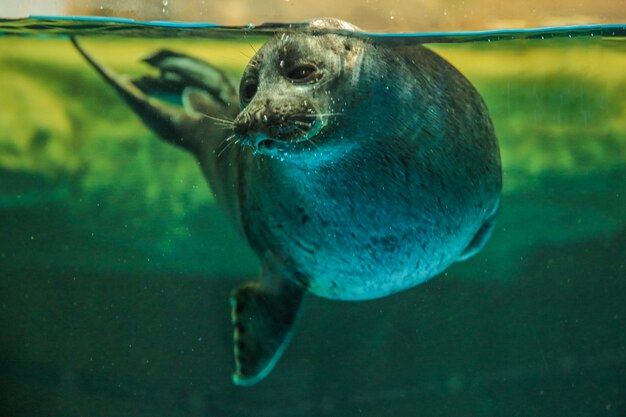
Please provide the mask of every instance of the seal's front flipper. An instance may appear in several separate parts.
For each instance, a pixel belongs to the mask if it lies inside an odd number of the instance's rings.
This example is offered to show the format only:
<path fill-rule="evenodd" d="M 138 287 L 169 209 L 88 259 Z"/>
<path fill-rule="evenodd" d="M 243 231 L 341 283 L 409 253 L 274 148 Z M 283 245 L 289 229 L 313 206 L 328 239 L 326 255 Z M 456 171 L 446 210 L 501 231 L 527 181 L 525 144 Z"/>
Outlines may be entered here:
<path fill-rule="evenodd" d="M 496 223 L 499 204 L 497 202 L 491 213 L 484 222 L 471 241 L 456 261 L 463 261 L 471 257 L 481 250 L 492 235 Z"/>
<path fill-rule="evenodd" d="M 256 383 L 269 374 L 283 352 L 291 336 L 291 330 L 301 304 L 305 290 L 295 284 L 282 279 L 280 283 L 275 289 L 265 286 L 260 282 L 254 281 L 248 282 L 233 291 L 230 299 L 232 308 L 232 318 L 234 326 L 234 347 L 236 370 L 233 376 L 233 382 L 238 385 L 248 386 Z"/>

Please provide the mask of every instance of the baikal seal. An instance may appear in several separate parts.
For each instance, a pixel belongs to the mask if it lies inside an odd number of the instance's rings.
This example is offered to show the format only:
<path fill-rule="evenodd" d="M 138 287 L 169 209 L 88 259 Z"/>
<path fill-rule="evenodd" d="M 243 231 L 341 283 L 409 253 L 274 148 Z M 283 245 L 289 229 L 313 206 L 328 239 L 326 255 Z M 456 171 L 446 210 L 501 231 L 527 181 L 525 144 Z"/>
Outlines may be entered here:
<path fill-rule="evenodd" d="M 232 380 L 239 385 L 254 385 L 272 370 L 288 342 L 305 293 L 336 300 L 366 300 L 387 296 L 423 283 L 453 263 L 467 259 L 482 248 L 492 233 L 498 209 L 502 178 L 498 143 L 486 105 L 468 80 L 440 56 L 419 44 L 400 45 L 377 38 L 351 36 L 356 27 L 337 19 L 317 19 L 296 30 L 273 35 L 247 64 L 238 88 L 224 72 L 205 61 L 164 49 L 145 59 L 146 63 L 158 69 L 161 74 L 130 80 L 97 63 L 73 40 L 79 52 L 118 93 L 151 130 L 164 140 L 188 151 L 196 158 L 216 198 L 258 256 L 261 266 L 260 279 L 244 283 L 231 294 L 236 369 Z M 181 107 L 157 99 L 164 94 L 180 97 Z"/>

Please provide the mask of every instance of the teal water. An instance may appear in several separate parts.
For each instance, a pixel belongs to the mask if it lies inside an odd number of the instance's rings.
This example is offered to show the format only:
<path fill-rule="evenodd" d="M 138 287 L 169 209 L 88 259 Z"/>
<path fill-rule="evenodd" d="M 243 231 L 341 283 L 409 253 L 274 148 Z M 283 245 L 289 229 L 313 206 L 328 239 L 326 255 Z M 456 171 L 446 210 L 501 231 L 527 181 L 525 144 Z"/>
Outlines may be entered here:
<path fill-rule="evenodd" d="M 114 19 L 35 17 L 0 22 L 0 233 L 0 415 L 21 416 L 386 416 L 617 416 L 626 415 L 626 213 L 626 28 L 624 24 L 458 33 L 356 34 L 388 38 L 389 42 L 424 42 L 459 68 L 483 95 L 494 121 L 502 149 L 504 185 L 501 216 L 492 240 L 477 256 L 425 284 L 392 297 L 364 303 L 340 303 L 309 297 L 288 352 L 268 379 L 249 389 L 234 387 L 229 380 L 233 367 L 228 300 L 229 290 L 257 273 L 257 260 L 218 210 L 193 160 L 156 139 L 69 46 L 67 35 L 78 35 L 91 54 L 119 72 L 137 76 L 150 70 L 139 59 L 163 47 L 201 57 L 223 67 L 234 79 L 267 35 L 297 27 L 277 24 L 240 27 Z"/>

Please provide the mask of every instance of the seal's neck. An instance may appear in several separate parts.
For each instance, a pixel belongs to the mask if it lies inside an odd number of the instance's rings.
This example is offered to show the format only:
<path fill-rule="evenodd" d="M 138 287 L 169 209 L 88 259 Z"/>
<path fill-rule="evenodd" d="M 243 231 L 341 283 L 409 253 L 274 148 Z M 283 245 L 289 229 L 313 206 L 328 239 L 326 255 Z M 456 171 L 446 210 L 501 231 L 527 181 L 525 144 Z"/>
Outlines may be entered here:
<path fill-rule="evenodd" d="M 325 170 L 342 163 L 351 158 L 358 148 L 354 141 L 340 140 L 333 144 L 316 145 L 314 148 L 304 151 L 288 153 L 280 157 L 274 157 L 270 159 L 272 165 L 278 167 L 283 171 L 303 172 L 308 173 L 320 170 Z"/>

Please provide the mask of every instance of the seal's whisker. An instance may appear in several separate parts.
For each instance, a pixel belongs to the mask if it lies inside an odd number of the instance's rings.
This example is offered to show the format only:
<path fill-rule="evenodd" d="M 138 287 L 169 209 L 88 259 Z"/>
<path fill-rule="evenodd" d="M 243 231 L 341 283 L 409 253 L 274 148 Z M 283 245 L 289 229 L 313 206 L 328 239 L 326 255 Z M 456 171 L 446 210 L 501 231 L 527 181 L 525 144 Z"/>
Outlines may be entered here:
<path fill-rule="evenodd" d="M 313 141 L 313 137 L 307 139 L 307 142 L 311 144 L 318 150 L 320 150 L 320 148 L 318 144 L 317 144 Z"/>
<path fill-rule="evenodd" d="M 234 125 L 234 121 L 232 120 L 224 119 L 215 117 L 205 114 L 203 114 L 203 116 L 213 121 L 222 123 L 226 125 L 232 126 Z"/>
<path fill-rule="evenodd" d="M 236 136 L 233 134 L 225 139 L 220 146 L 222 146 L 225 142 L 226 144 L 218 154 L 217 156 L 218 160 L 222 154 L 235 142 L 234 142 L 230 140 Z"/>
<path fill-rule="evenodd" d="M 229 136 L 223 140 L 220 144 L 220 146 L 225 143 L 229 141 L 236 136 L 234 135 L 236 134 L 233 134 Z"/>
<path fill-rule="evenodd" d="M 233 126 L 234 124 L 234 122 L 220 121 L 215 121 L 215 124 L 217 124 L 225 126 Z"/>
<path fill-rule="evenodd" d="M 234 137 L 235 137 L 235 134 L 229 136 L 221 142 L 217 149 L 222 146 L 229 141 Z"/>
<path fill-rule="evenodd" d="M 215 126 L 219 128 L 223 128 L 234 129 L 234 125 L 227 124 L 218 122 L 215 122 L 214 125 Z"/>
<path fill-rule="evenodd" d="M 233 126 L 228 125 L 224 125 L 216 124 L 215 125 L 216 130 L 227 131 L 231 131 L 233 130 Z"/>
<path fill-rule="evenodd" d="M 331 82 L 332 80 L 333 79 L 329 79 L 325 80 L 317 84 L 316 87 L 318 89 Z"/>
<path fill-rule="evenodd" d="M 342 116 L 345 114 L 343 113 L 321 113 L 311 114 L 305 113 L 300 115 L 310 118 L 324 117 L 333 116 Z"/>
<path fill-rule="evenodd" d="M 217 158 L 220 158 L 221 156 L 234 142 L 230 142 L 225 146 L 224 146 L 222 150 L 221 150 L 217 156 Z"/>
<path fill-rule="evenodd" d="M 319 116 L 342 116 L 345 114 L 343 113 L 320 113 Z"/>
<path fill-rule="evenodd" d="M 312 123 L 309 123 L 298 120 L 293 121 L 293 123 L 297 126 L 303 126 L 309 128 L 312 126 Z"/>
<path fill-rule="evenodd" d="M 232 127 L 234 126 L 234 122 L 221 121 L 213 120 L 215 124 L 223 126 L 228 126 Z"/>
<path fill-rule="evenodd" d="M 296 125 L 296 129 L 304 136 L 306 136 L 308 132 L 308 130 L 305 130 L 297 126 Z M 309 142 L 319 150 L 320 149 L 318 144 L 317 144 L 312 141 L 312 137 L 310 137 L 306 139 L 306 142 Z"/>
<path fill-rule="evenodd" d="M 216 126 L 223 127 L 233 128 L 233 124 L 231 123 L 222 122 L 214 121 L 214 123 Z"/>
<path fill-rule="evenodd" d="M 220 118 L 206 114 L 203 113 L 203 116 L 210 119 L 220 121 L 230 122 L 233 123 L 234 121 L 229 119 L 221 118 Z"/>

